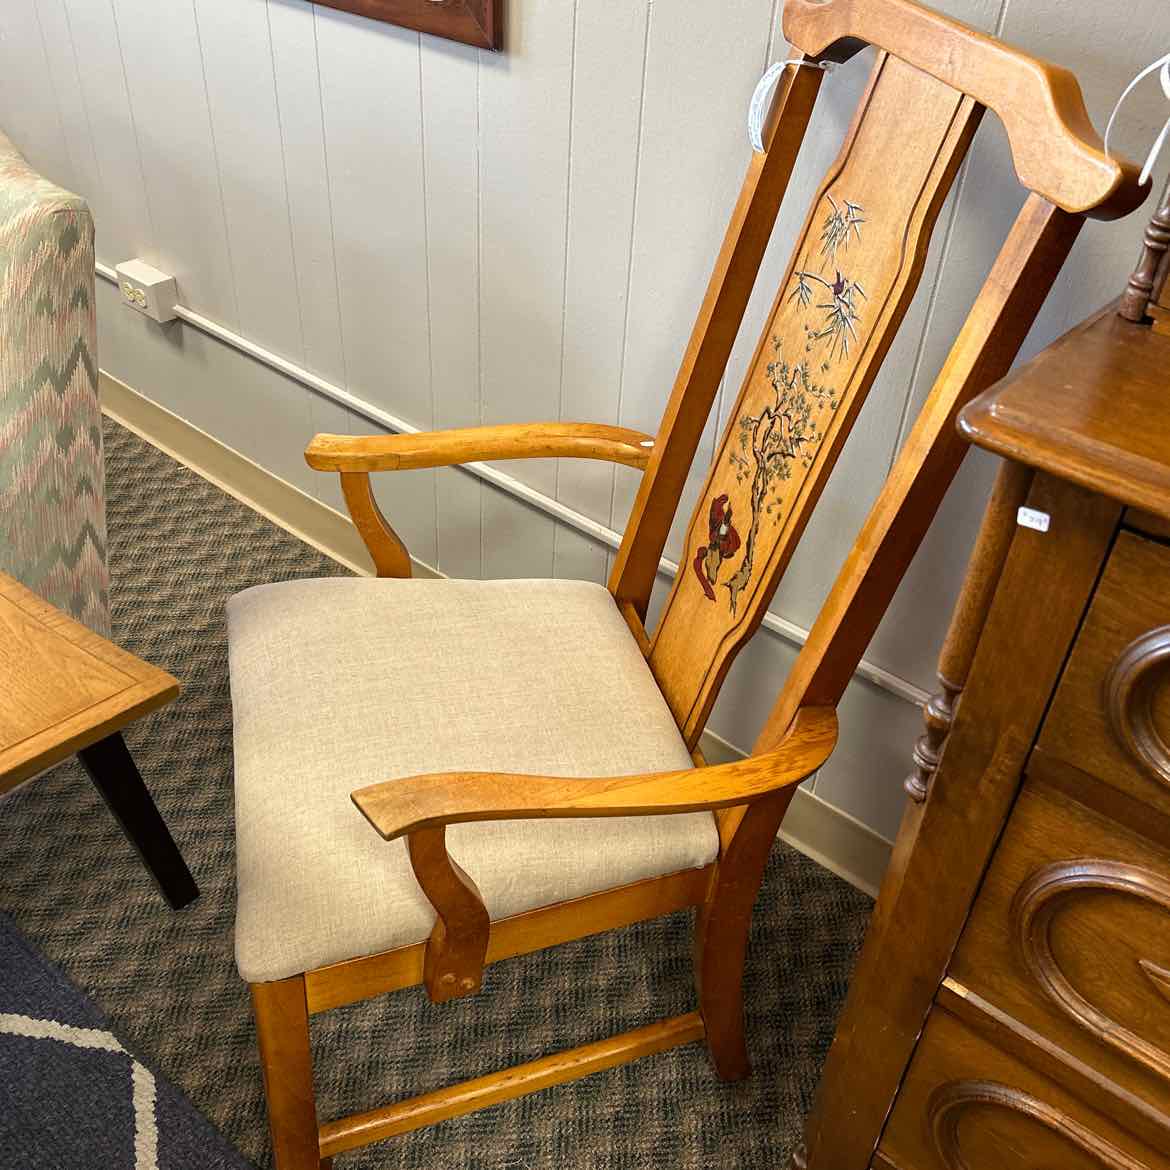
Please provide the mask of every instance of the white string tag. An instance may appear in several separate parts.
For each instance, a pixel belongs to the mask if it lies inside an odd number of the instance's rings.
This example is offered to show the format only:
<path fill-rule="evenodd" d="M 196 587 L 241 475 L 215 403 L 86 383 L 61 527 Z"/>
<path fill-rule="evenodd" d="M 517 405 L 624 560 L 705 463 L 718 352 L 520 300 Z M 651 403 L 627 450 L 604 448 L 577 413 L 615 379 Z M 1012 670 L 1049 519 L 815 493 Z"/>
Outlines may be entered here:
<path fill-rule="evenodd" d="M 830 73 L 837 67 L 834 62 L 826 61 L 816 62 L 799 59 L 791 59 L 773 64 L 763 73 L 753 93 L 749 107 L 748 118 L 748 137 L 754 151 L 762 153 L 764 149 L 762 137 L 767 104 L 782 72 L 788 66 L 817 68 L 823 70 L 826 74 Z"/>
<path fill-rule="evenodd" d="M 1104 152 L 1110 158 L 1109 140 L 1112 129 L 1122 105 L 1138 84 L 1151 74 L 1158 72 L 1163 93 L 1170 101 L 1170 52 L 1152 63 L 1137 74 L 1129 83 L 1117 101 L 1108 121 L 1104 136 Z M 1170 119 L 1168 119 L 1155 140 L 1143 167 L 1140 178 L 1140 183 L 1144 184 L 1148 179 L 1167 140 L 1170 136 Z"/>

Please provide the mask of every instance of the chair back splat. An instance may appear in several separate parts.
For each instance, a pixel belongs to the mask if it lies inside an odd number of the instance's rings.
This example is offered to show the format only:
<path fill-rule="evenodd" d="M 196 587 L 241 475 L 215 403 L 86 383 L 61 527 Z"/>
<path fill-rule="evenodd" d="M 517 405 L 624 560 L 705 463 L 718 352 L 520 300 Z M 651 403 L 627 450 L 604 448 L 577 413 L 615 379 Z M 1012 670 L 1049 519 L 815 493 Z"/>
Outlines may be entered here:
<path fill-rule="evenodd" d="M 1005 124 L 1019 174 L 1033 190 L 872 512 L 868 517 L 756 748 L 775 746 L 801 705 L 836 705 L 962 458 L 963 446 L 954 434 L 954 414 L 968 399 L 1007 371 L 1088 213 L 1110 217 L 1132 208 L 1143 193 L 1127 167 L 1103 155 L 1072 75 L 1027 57 L 906 0 L 788 0 L 784 33 L 809 59 L 846 59 L 870 42 L 881 50 L 840 152 L 816 193 L 687 531 L 683 557 L 647 657 L 688 744 L 695 745 L 734 656 L 760 624 L 918 286 L 932 230 L 986 106 L 993 106 Z M 676 507 L 682 479 L 674 462 L 689 461 L 711 405 L 711 377 L 697 387 L 687 364 L 712 328 L 709 291 L 609 584 L 619 603 L 643 614 L 648 593 L 647 565 L 656 566 L 672 514 L 663 505 L 668 478 Z M 779 143 L 789 170 L 795 147 L 783 124 L 791 104 L 798 135 L 807 125 L 809 105 L 793 103 L 794 87 L 813 70 L 789 68 L 767 152 L 753 161 L 737 213 L 756 194 L 752 179 Z M 733 242 L 729 233 L 712 286 Z"/>

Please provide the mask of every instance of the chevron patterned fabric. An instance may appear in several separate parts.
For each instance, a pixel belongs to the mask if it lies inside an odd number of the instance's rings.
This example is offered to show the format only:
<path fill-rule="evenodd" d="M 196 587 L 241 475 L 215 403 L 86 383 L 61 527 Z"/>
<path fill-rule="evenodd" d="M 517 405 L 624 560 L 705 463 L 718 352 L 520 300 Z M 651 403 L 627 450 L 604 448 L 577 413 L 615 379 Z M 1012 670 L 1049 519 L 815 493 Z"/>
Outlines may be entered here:
<path fill-rule="evenodd" d="M 97 390 L 93 220 L 85 202 L 35 173 L 0 132 L 0 568 L 102 635 L 110 633 L 101 418 Z"/>

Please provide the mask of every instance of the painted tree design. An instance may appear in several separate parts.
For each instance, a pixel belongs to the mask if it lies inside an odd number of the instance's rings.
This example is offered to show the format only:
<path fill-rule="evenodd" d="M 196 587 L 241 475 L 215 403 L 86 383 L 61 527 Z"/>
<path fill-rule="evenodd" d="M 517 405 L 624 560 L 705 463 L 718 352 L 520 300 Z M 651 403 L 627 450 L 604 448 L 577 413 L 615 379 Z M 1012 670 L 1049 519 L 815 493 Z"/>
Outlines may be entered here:
<path fill-rule="evenodd" d="M 751 521 L 745 543 L 743 559 L 737 571 L 724 585 L 729 591 L 731 613 L 735 615 L 739 595 L 751 578 L 756 540 L 762 518 L 779 506 L 780 485 L 790 478 L 792 463 L 799 461 L 808 468 L 824 435 L 818 419 L 826 411 L 833 412 L 838 405 L 837 392 L 812 380 L 807 359 L 793 366 L 783 358 L 781 338 L 773 337 L 775 358 L 766 368 L 774 399 L 756 415 L 745 415 L 739 419 L 739 451 L 730 454 L 737 481 L 742 484 L 751 476 Z"/>
<path fill-rule="evenodd" d="M 743 415 L 738 422 L 738 451 L 732 450 L 729 457 L 739 485 L 750 481 L 751 519 L 739 568 L 727 581 L 731 613 L 735 615 L 740 595 L 751 579 L 757 538 L 763 517 L 784 506 L 781 485 L 790 479 L 794 462 L 810 469 L 823 437 L 822 421 L 839 406 L 837 391 L 813 380 L 808 356 L 795 365 L 784 359 L 780 336 L 773 336 L 774 359 L 766 367 L 773 398 L 756 415 Z M 846 200 L 839 204 L 830 193 L 826 196 L 831 209 L 823 222 L 820 240 L 820 273 L 812 270 L 808 253 L 801 268 L 794 272 L 795 283 L 786 300 L 807 309 L 815 296 L 828 295 L 814 305 L 823 315 L 819 322 L 802 321 L 806 356 L 825 343 L 817 372 L 827 374 L 836 359 L 849 357 L 850 344 L 859 341 L 860 303 L 868 298 L 862 287 L 838 268 L 838 254 L 847 252 L 851 242 L 861 242 L 861 226 L 866 222 L 862 205 Z M 713 588 L 719 565 L 739 548 L 739 537 L 727 521 L 735 546 L 728 551 L 714 538 L 696 554 L 695 568 L 707 598 L 714 599 Z M 721 495 L 712 504 L 722 517 L 731 513 L 727 495 Z M 833 280 L 824 275 L 827 264 L 835 274 Z"/>

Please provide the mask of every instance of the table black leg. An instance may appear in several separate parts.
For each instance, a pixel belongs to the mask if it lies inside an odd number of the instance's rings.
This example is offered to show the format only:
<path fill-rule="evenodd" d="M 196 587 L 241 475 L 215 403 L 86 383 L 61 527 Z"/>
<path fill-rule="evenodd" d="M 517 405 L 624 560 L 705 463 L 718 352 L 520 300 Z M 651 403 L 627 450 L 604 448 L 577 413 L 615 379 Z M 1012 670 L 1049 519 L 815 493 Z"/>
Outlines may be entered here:
<path fill-rule="evenodd" d="M 198 888 L 151 796 L 119 732 L 79 751 L 79 757 L 94 784 L 119 822 L 126 836 L 135 847 L 173 909 L 180 909 L 198 896 Z"/>

